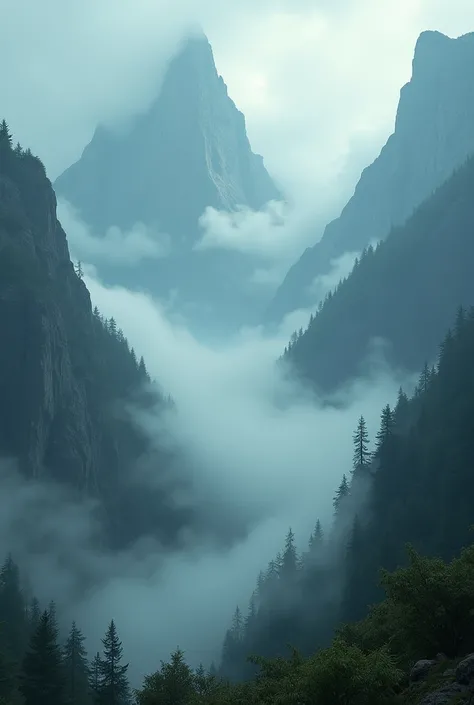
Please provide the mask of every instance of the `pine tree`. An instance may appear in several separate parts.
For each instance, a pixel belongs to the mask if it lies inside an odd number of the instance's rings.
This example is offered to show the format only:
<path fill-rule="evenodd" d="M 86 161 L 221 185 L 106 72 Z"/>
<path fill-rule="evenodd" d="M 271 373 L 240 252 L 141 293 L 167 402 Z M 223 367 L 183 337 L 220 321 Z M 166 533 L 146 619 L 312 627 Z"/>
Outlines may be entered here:
<path fill-rule="evenodd" d="M 419 396 L 426 393 L 429 388 L 431 380 L 431 370 L 426 361 L 424 366 L 419 378 L 415 393 L 418 397 Z"/>
<path fill-rule="evenodd" d="M 81 632 L 73 621 L 70 632 L 63 649 L 63 666 L 65 690 L 65 702 L 69 705 L 86 705 L 89 700 L 88 668 L 86 651 L 83 644 L 85 639 Z"/>
<path fill-rule="evenodd" d="M 123 652 L 122 644 L 118 636 L 114 620 L 112 620 L 102 641 L 104 648 L 103 658 L 100 659 L 99 701 L 100 705 L 122 705 L 129 702 L 130 697 L 128 680 L 127 676 L 128 664 L 121 665 L 121 661 Z"/>
<path fill-rule="evenodd" d="M 348 481 L 346 475 L 344 474 L 335 496 L 333 500 L 333 504 L 334 510 L 336 517 L 339 513 L 341 504 L 345 497 L 349 496 L 350 489 Z"/>
<path fill-rule="evenodd" d="M 394 419 L 397 424 L 401 421 L 406 413 L 409 403 L 408 396 L 400 386 L 398 393 L 397 402 L 394 411 Z"/>
<path fill-rule="evenodd" d="M 78 260 L 74 267 L 75 272 L 79 279 L 83 279 L 84 274 L 81 261 L 79 260 Z"/>
<path fill-rule="evenodd" d="M 365 420 L 362 414 L 359 419 L 357 427 L 353 435 L 354 452 L 353 455 L 353 473 L 367 469 L 370 464 L 371 455 L 368 447 L 369 439 Z"/>
<path fill-rule="evenodd" d="M 139 361 L 138 370 L 141 378 L 146 380 L 150 379 L 149 378 L 145 363 L 143 356 L 141 356 Z"/>
<path fill-rule="evenodd" d="M 285 539 L 285 547 L 282 558 L 280 573 L 281 577 L 285 580 L 290 580 L 296 575 L 298 564 L 298 557 L 295 545 L 295 539 L 293 531 L 290 527 Z"/>
<path fill-rule="evenodd" d="M 323 532 L 320 520 L 318 519 L 316 523 L 315 528 L 309 539 L 309 548 L 311 553 L 312 553 L 318 550 L 322 544 L 324 537 L 324 532 Z"/>
<path fill-rule="evenodd" d="M 100 654 L 101 653 L 97 652 L 92 661 L 89 667 L 89 690 L 91 694 L 91 699 L 94 704 L 99 703 L 100 693 L 101 661 Z"/>
<path fill-rule="evenodd" d="M 30 639 L 32 634 L 36 631 L 40 620 L 41 614 L 41 610 L 39 602 L 37 598 L 33 597 L 31 600 L 30 605 L 28 611 L 28 634 Z"/>
<path fill-rule="evenodd" d="M 31 638 L 29 649 L 24 658 L 23 662 L 20 685 L 20 691 L 24 698 L 25 705 L 64 705 L 64 696 L 62 674 L 61 652 L 57 641 L 55 629 L 51 622 L 49 612 L 44 610 L 36 631 Z"/>
<path fill-rule="evenodd" d="M 379 451 L 388 438 L 392 435 L 393 431 L 394 423 L 394 414 L 391 409 L 388 403 L 383 409 L 381 415 L 381 419 L 380 428 L 376 436 L 376 450 Z"/>
<path fill-rule="evenodd" d="M 0 147 L 1 151 L 6 150 L 10 151 L 12 147 L 12 135 L 4 118 L 0 124 Z"/>
<path fill-rule="evenodd" d="M 244 625 L 242 614 L 240 609 L 237 605 L 233 616 L 231 630 L 233 637 L 236 641 L 240 641 L 243 637 Z"/>
<path fill-rule="evenodd" d="M 2 627 L 0 635 L 0 648 L 14 663 L 19 663 L 23 656 L 28 640 L 28 624 L 26 616 L 26 607 L 20 583 L 20 576 L 18 567 L 10 554 L 4 562 L 0 571 L 0 623 Z"/>

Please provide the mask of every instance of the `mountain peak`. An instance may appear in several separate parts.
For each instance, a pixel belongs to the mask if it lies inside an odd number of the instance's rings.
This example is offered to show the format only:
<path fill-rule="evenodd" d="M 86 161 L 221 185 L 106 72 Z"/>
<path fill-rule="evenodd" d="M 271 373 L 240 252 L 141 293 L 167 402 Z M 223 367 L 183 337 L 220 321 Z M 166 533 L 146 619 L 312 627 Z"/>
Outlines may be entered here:
<path fill-rule="evenodd" d="M 401 90 L 394 131 L 373 163 L 364 169 L 353 195 L 337 218 L 326 226 L 323 236 L 317 244 L 305 251 L 300 259 L 289 271 L 268 310 L 268 320 L 277 320 L 290 311 L 315 305 L 313 290 L 315 279 L 337 268 L 337 262 L 345 253 L 362 251 L 370 242 L 384 239 L 394 227 L 402 225 L 417 207 L 459 167 L 474 151 L 474 75 L 470 69 L 474 61 L 474 32 L 452 39 L 437 31 L 426 31 L 419 36 L 413 58 L 413 70 L 411 79 Z"/>
<path fill-rule="evenodd" d="M 123 134 L 112 133 L 105 128 L 98 129 L 80 159 L 63 173 L 55 182 L 56 193 L 74 206 L 95 237 L 103 237 L 112 225 L 126 232 L 141 224 L 154 233 L 167 236 L 170 251 L 165 261 L 143 260 L 137 268 L 119 272 L 116 266 L 107 273 L 104 266 L 99 272 L 109 283 L 145 287 L 157 296 L 168 296 L 171 290 L 179 290 L 188 302 L 202 304 L 216 323 L 219 316 L 228 320 L 232 307 L 249 310 L 248 304 L 239 303 L 241 296 L 238 287 L 250 273 L 235 275 L 236 262 L 241 253 L 214 251 L 195 251 L 201 236 L 199 220 L 209 206 L 220 211 L 235 211 L 241 206 L 260 211 L 269 200 L 281 200 L 281 195 L 266 170 L 261 157 L 252 151 L 246 132 L 245 119 L 229 96 L 226 85 L 216 70 L 211 44 L 202 33 L 187 38 L 169 64 L 159 94 L 148 110 L 134 119 Z M 230 294 L 226 300 L 221 294 L 225 289 Z M 238 283 L 230 285 L 234 273 Z M 219 305 L 222 310 L 218 317 L 215 308 Z M 238 266 L 241 273 L 244 266 L 241 260 Z"/>
<path fill-rule="evenodd" d="M 412 65 L 412 81 L 437 71 L 444 65 L 454 62 L 464 60 L 464 53 L 466 46 L 474 44 L 474 33 L 469 33 L 456 38 L 451 38 L 439 31 L 427 30 L 420 34 L 416 43 Z"/>

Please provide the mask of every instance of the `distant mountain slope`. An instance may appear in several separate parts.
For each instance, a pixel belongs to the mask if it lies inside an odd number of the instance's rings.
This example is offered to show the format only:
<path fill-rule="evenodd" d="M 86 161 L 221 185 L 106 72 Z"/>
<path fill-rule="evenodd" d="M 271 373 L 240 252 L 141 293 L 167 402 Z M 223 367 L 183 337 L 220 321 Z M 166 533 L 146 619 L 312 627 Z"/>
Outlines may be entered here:
<path fill-rule="evenodd" d="M 213 315 L 221 318 L 223 324 L 234 315 L 238 321 L 249 310 L 252 297 L 242 291 L 251 275 L 253 266 L 240 253 L 225 251 L 193 251 L 200 236 L 198 220 L 208 206 L 229 212 L 242 205 L 257 210 L 273 199 L 280 199 L 281 195 L 266 171 L 262 158 L 252 152 L 246 133 L 244 117 L 229 97 L 223 80 L 217 73 L 210 44 L 204 36 L 188 40 L 170 64 L 158 97 L 146 113 L 135 119 L 124 134 L 116 134 L 100 126 L 79 160 L 58 177 L 54 185 L 58 197 L 66 199 L 77 209 L 81 218 L 98 238 L 112 225 L 127 231 L 140 221 L 153 231 L 170 235 L 171 251 L 167 258 L 143 261 L 133 267 L 98 267 L 109 282 L 142 287 L 159 296 L 166 296 L 175 288 L 183 305 L 201 306 L 204 319 L 212 322 Z"/>
<path fill-rule="evenodd" d="M 306 331 L 290 345 L 286 355 L 302 376 L 310 380 L 319 388 L 328 390 L 365 371 L 365 361 L 375 337 L 385 340 L 384 353 L 391 363 L 412 371 L 419 369 L 424 361 L 436 355 L 438 342 L 447 328 L 458 305 L 474 304 L 474 162 L 472 157 L 417 210 L 404 226 L 392 230 L 388 238 L 375 249 L 369 247 L 346 280 L 340 284 L 334 294 L 328 296 Z"/>
<path fill-rule="evenodd" d="M 402 89 L 396 119 L 395 129 L 377 159 L 363 171 L 354 193 L 338 218 L 327 225 L 321 241 L 305 251 L 299 261 L 293 265 L 275 296 L 267 312 L 267 321 L 277 321 L 290 311 L 315 305 L 309 288 L 315 278 L 329 271 L 333 260 L 348 252 L 360 251 L 372 241 L 385 238 L 393 226 L 402 224 L 412 213 L 414 209 L 448 178 L 455 168 L 474 152 L 474 74 L 471 69 L 474 64 L 474 32 L 453 40 L 437 32 L 429 31 L 421 34 L 417 43 L 414 56 L 412 78 Z"/>

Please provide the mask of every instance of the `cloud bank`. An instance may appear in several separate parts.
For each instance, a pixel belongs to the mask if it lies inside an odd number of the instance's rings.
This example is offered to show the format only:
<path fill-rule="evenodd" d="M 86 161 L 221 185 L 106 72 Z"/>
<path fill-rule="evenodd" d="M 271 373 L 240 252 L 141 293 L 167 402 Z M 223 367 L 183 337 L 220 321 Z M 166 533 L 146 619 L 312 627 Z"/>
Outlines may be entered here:
<path fill-rule="evenodd" d="M 95 265 L 102 263 L 132 267 L 144 259 L 155 259 L 165 257 L 170 253 L 171 243 L 168 235 L 153 231 L 142 223 L 136 223 L 130 231 L 123 232 L 116 226 L 112 226 L 100 237 L 91 235 L 89 229 L 80 219 L 73 206 L 64 200 L 58 200 L 58 217 L 63 227 L 67 233 L 69 246 L 72 254 L 75 259 L 89 262 Z"/>
<path fill-rule="evenodd" d="M 164 554 L 154 542 L 144 540 L 130 550 L 113 556 L 102 553 L 94 542 L 96 524 L 93 504 L 76 506 L 65 491 L 18 481 L 18 477 L 2 473 L 0 492 L 0 518 L 1 549 L 12 549 L 44 601 L 55 596 L 64 619 L 76 618 L 87 635 L 89 652 L 95 652 L 109 620 L 115 618 L 135 685 L 179 644 L 193 665 L 219 658 L 220 641 L 237 602 L 244 608 L 259 571 L 281 549 L 287 529 L 291 524 L 302 549 L 318 516 L 327 528 L 331 519 L 333 495 L 343 473 L 350 469 L 352 432 L 360 412 L 365 414 L 373 436 L 383 404 L 394 400 L 399 381 L 382 369 L 370 382 L 357 381 L 340 395 L 338 407 L 323 407 L 319 401 L 289 378 L 275 362 L 290 332 L 282 329 L 274 338 L 265 337 L 257 330 L 242 331 L 232 342 L 215 349 L 198 343 L 184 327 L 171 323 L 164 310 L 145 295 L 108 287 L 85 275 L 92 299 L 106 317 L 114 316 L 139 355 L 144 354 L 151 375 L 162 381 L 176 402 L 176 412 L 164 418 L 152 414 L 138 420 L 153 438 L 165 430 L 192 466 L 194 501 L 205 502 L 216 514 L 215 527 L 240 515 L 247 524 L 247 535 L 225 549 L 210 537 L 199 542 L 192 538 L 181 552 Z"/>

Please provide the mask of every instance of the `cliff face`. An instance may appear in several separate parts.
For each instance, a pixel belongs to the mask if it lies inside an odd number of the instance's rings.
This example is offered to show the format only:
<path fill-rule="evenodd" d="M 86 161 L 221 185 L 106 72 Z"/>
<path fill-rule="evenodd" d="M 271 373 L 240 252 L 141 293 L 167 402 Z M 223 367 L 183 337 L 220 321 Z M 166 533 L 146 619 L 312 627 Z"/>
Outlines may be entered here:
<path fill-rule="evenodd" d="M 396 119 L 395 129 L 377 159 L 363 171 L 354 194 L 337 219 L 328 224 L 320 242 L 305 251 L 299 261 L 291 268 L 267 311 L 268 320 L 276 321 L 290 311 L 316 305 L 311 298 L 310 287 L 315 278 L 329 271 L 333 260 L 350 251 L 360 251 L 372 241 L 385 238 L 393 227 L 404 223 L 418 205 L 449 177 L 453 170 L 465 161 L 474 151 L 474 75 L 470 69 L 474 61 L 474 34 L 468 34 L 454 40 L 436 32 L 421 33 L 416 46 L 411 81 L 402 88 Z"/>
<path fill-rule="evenodd" d="M 367 248 L 351 273 L 326 300 L 303 334 L 290 344 L 287 356 L 303 376 L 323 391 L 332 391 L 339 385 L 371 371 L 375 340 L 383 341 L 382 353 L 394 368 L 415 372 L 426 362 L 434 362 L 438 353 L 439 341 L 452 322 L 456 309 L 461 305 L 467 308 L 474 304 L 474 280 L 472 274 L 472 264 L 474 260 L 474 155 L 448 179 L 429 199 L 420 206 L 404 225 L 394 230 L 375 248 Z"/>
<path fill-rule="evenodd" d="M 135 119 L 125 132 L 119 135 L 100 126 L 78 162 L 66 170 L 55 182 L 56 193 L 74 206 L 96 237 L 102 237 L 111 225 L 128 231 L 138 222 L 170 237 L 171 251 L 165 259 L 140 262 L 136 267 L 99 266 L 100 273 L 110 282 L 146 288 L 158 296 L 167 296 L 172 289 L 177 289 L 182 308 L 191 305 L 196 315 L 196 306 L 212 312 L 203 316 L 203 323 L 214 324 L 213 316 L 224 324 L 234 314 L 236 321 L 249 309 L 250 301 L 240 301 L 242 283 L 253 271 L 249 263 L 240 253 L 225 251 L 193 251 L 200 236 L 198 221 L 208 205 L 220 210 L 232 211 L 239 205 L 259 210 L 267 201 L 282 197 L 265 170 L 262 158 L 252 152 L 246 133 L 244 117 L 229 97 L 223 79 L 217 74 L 211 48 L 206 38 L 190 39 L 169 65 L 159 96 L 146 113 Z"/>
<path fill-rule="evenodd" d="M 153 495 L 156 504 L 147 527 L 143 522 L 142 498 L 127 487 L 135 464 L 149 452 L 147 440 L 120 411 L 126 402 L 145 403 L 145 396 L 137 391 L 148 379 L 143 363 L 139 365 L 120 332 L 92 310 L 88 291 L 71 263 L 65 234 L 56 217 L 56 199 L 41 162 L 27 151 L 12 150 L 7 127 L 3 124 L 0 133 L 0 457 L 17 459 L 22 474 L 36 478 L 49 477 L 102 500 L 108 537 L 112 544 L 122 545 L 144 531 L 151 531 L 170 541 L 185 518 L 166 509 L 166 498 Z M 164 457 L 152 459 L 164 465 Z M 123 522 L 123 511 L 127 511 L 127 524 Z"/>

